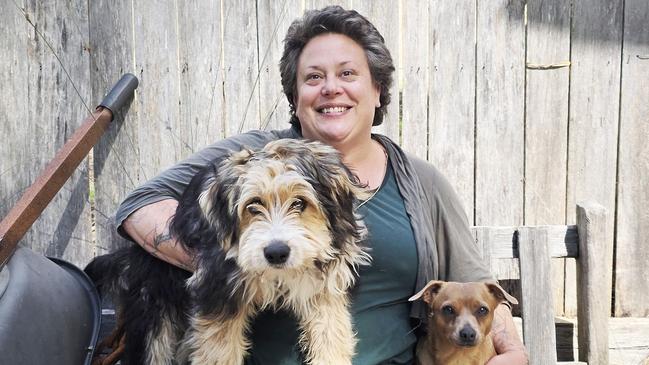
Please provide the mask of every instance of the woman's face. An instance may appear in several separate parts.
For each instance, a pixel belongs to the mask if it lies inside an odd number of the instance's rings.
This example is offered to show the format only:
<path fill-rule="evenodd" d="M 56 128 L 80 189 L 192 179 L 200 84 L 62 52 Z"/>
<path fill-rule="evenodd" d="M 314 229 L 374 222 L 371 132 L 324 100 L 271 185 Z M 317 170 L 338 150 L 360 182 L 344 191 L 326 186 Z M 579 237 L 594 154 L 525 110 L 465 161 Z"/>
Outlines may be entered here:
<path fill-rule="evenodd" d="M 352 145 L 370 139 L 371 131 L 375 110 L 379 105 L 380 89 L 373 83 L 364 49 L 350 38 L 342 34 L 329 33 L 313 37 L 303 49 L 298 61 L 296 113 L 300 121 L 303 136 L 308 139 L 318 140 L 334 146 Z"/>

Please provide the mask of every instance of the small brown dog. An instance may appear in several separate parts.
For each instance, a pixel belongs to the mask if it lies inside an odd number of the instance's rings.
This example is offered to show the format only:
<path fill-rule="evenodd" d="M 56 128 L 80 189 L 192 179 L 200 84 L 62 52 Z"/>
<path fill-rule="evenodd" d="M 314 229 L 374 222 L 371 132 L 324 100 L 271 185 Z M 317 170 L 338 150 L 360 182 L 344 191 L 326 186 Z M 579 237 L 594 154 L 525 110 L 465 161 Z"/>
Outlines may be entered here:
<path fill-rule="evenodd" d="M 431 308 L 431 317 L 428 324 L 428 336 L 417 345 L 417 357 L 419 365 L 483 365 L 496 354 L 490 334 L 495 309 L 501 302 L 509 302 L 513 304 L 518 304 L 517 300 L 497 284 L 473 282 L 469 283 L 447 282 L 432 280 L 420 291 L 408 300 L 412 301 L 422 298 Z"/>

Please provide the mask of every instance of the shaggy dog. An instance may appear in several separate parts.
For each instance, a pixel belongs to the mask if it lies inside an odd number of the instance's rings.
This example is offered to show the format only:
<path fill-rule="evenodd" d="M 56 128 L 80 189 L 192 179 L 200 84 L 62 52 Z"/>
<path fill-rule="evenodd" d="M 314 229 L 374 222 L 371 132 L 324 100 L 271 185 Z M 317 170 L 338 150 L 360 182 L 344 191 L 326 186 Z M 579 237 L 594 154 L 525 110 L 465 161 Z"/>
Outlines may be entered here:
<path fill-rule="evenodd" d="M 125 335 L 124 364 L 166 364 L 179 363 L 241 365 L 250 345 L 247 335 L 251 318 L 261 310 L 287 308 L 295 313 L 300 329 L 300 344 L 307 364 L 334 365 L 351 364 L 356 342 L 348 309 L 348 293 L 356 281 L 358 265 L 369 264 L 370 257 L 362 244 L 367 230 L 355 212 L 355 207 L 364 193 L 356 178 L 342 163 L 336 150 L 320 143 L 278 139 L 258 151 L 243 150 L 213 163 L 194 178 L 183 195 L 170 225 L 171 232 L 195 258 L 196 271 L 192 274 L 154 258 L 137 245 L 95 259 L 86 269 L 102 292 L 113 293 Z"/>

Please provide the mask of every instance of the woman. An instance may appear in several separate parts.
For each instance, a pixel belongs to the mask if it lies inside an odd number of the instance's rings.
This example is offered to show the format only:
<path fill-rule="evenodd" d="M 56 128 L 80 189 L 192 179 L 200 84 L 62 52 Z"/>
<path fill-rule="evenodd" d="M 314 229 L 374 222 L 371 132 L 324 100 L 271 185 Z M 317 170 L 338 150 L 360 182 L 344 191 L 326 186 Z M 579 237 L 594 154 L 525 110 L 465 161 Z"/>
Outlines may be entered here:
<path fill-rule="evenodd" d="M 437 170 L 429 164 L 405 153 L 386 137 L 370 133 L 372 126 L 380 124 L 390 99 L 389 90 L 394 69 L 391 57 L 382 37 L 372 24 L 356 12 L 334 6 L 308 12 L 289 27 L 280 66 L 283 87 L 291 108 L 291 129 L 269 132 L 254 131 L 220 141 L 175 166 L 131 193 L 120 207 L 117 214 L 118 229 L 122 235 L 137 242 L 154 255 L 175 265 L 191 270 L 191 259 L 169 235 L 166 224 L 175 211 L 178 197 L 196 171 L 208 161 L 244 146 L 260 147 L 269 141 L 280 138 L 303 138 L 320 141 L 336 148 L 341 154 L 345 163 L 373 193 L 359 208 L 369 230 L 373 261 L 372 266 L 361 268 L 359 283 L 352 296 L 352 313 L 358 340 L 354 364 L 410 364 L 414 362 L 414 348 L 427 312 L 421 303 L 410 304 L 407 299 L 432 279 L 455 281 L 481 281 L 493 279 L 480 258 L 469 231 L 468 221 L 454 192 Z M 295 322 L 288 313 L 267 311 L 258 316 L 252 326 L 253 344 L 247 364 L 301 364 Z M 490 361 L 490 365 L 527 363 L 524 349 L 515 331 L 509 308 L 503 305 L 496 312 L 494 341 L 499 355 Z"/>

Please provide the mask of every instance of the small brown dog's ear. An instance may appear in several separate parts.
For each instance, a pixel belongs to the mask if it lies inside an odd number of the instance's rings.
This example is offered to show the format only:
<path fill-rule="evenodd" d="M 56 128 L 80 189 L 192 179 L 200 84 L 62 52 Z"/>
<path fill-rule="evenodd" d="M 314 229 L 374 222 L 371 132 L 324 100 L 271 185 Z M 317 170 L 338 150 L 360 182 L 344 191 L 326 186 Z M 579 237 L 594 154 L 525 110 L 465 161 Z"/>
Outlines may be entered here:
<path fill-rule="evenodd" d="M 487 286 L 489 290 L 499 301 L 504 302 L 506 301 L 512 304 L 518 304 L 518 303 L 517 299 L 505 291 L 499 284 L 495 283 L 485 283 Z"/>
<path fill-rule="evenodd" d="M 431 304 L 435 294 L 439 293 L 440 290 L 444 283 L 443 281 L 431 280 L 425 287 L 416 294 L 409 299 L 409 301 L 414 301 L 419 299 L 423 297 L 424 303 Z"/>

